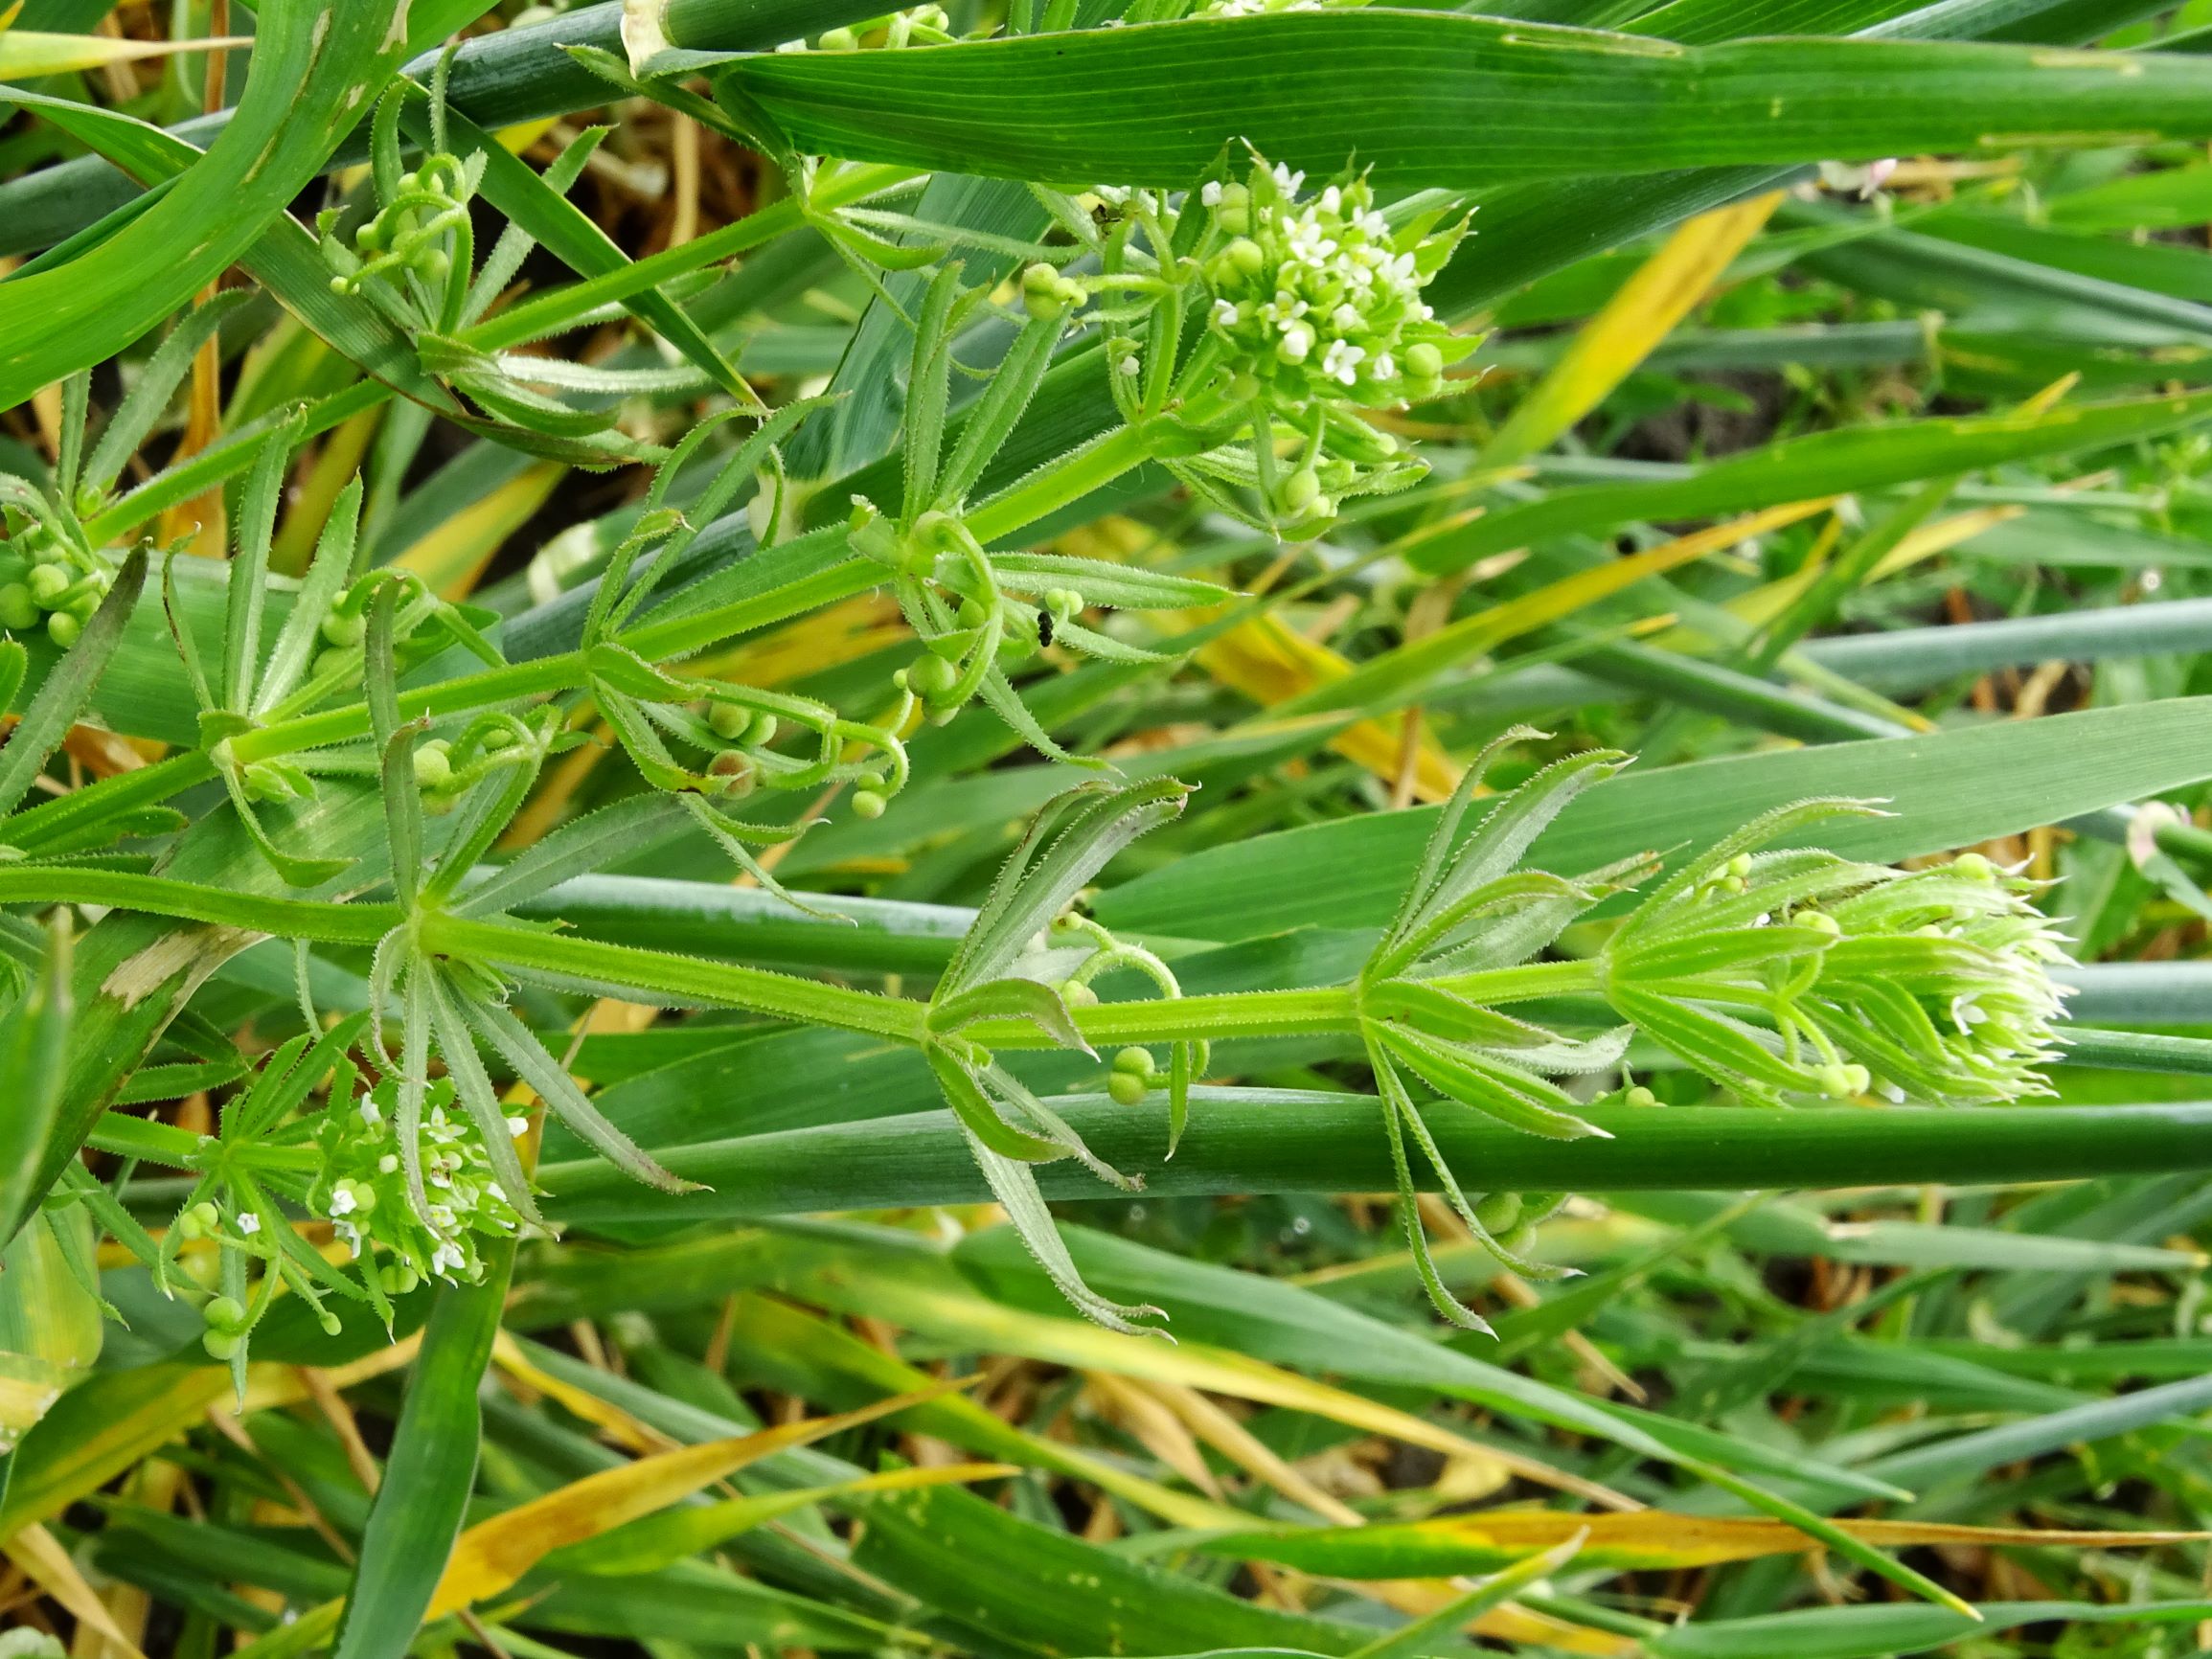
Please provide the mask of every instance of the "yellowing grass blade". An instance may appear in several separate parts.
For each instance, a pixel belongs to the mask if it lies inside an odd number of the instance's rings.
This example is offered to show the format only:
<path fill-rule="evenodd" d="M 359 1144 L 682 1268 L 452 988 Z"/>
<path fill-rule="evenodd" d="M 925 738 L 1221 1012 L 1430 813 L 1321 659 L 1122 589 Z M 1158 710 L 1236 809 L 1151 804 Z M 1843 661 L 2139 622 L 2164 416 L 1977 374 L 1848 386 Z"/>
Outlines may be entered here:
<path fill-rule="evenodd" d="M 499 546 L 540 508 L 568 468 L 560 463 L 542 461 L 535 463 L 431 530 L 402 552 L 394 562 L 421 577 L 431 590 L 449 601 L 467 597 Z"/>
<path fill-rule="evenodd" d="M 1580 1532 L 1588 1532 L 1575 1558 L 1578 1568 L 1601 1567 L 1616 1572 L 1692 1568 L 1821 1548 L 1820 1542 L 1778 1519 L 1712 1517 L 1659 1511 L 1599 1514 L 1532 1510 L 1504 1510 L 1448 1516 L 1410 1524 L 1246 1533 L 1210 1539 L 1200 1546 L 1209 1553 L 1269 1561 L 1318 1574 L 1356 1579 L 1389 1579 L 1496 1572 L 1562 1545 Z M 2113 1548 L 2156 1546 L 2202 1540 L 2206 1533 L 2092 1532 L 1981 1527 L 1907 1521 L 1840 1520 L 1833 1524 L 1857 1541 L 1883 1549 L 1943 1544 Z"/>
<path fill-rule="evenodd" d="M 172 41 L 149 41 L 96 35 L 9 30 L 0 34 L 0 80 L 18 80 L 92 70 L 157 57 L 251 47 L 251 37 L 213 37 Z"/>
<path fill-rule="evenodd" d="M 508 1589 L 551 1551 L 579 1543 L 672 1505 L 763 1457 L 801 1445 L 931 1399 L 967 1384 L 964 1379 L 880 1400 L 852 1412 L 807 1420 L 756 1433 L 662 1452 L 587 1476 L 465 1531 L 457 1541 L 424 1619 L 435 1620 Z"/>
<path fill-rule="evenodd" d="M 1354 667 L 1335 650 L 1306 638 L 1273 613 L 1260 615 L 1206 643 L 1195 654 L 1197 662 L 1220 683 L 1266 707 L 1296 701 L 1349 676 Z M 1363 719 L 1331 739 L 1330 748 L 1384 780 L 1396 780 L 1400 767 L 1402 735 L 1394 724 Z M 1448 799 L 1457 784 L 1459 768 L 1433 739 L 1422 737 L 1413 789 L 1417 799 L 1433 802 Z"/>
<path fill-rule="evenodd" d="M 1868 573 L 1869 585 L 1960 545 L 2021 514 L 2021 507 L 2001 505 L 1974 509 L 1936 520 L 1907 534 Z M 1817 578 L 1817 569 L 1809 567 L 1728 602 L 1728 610 L 1755 625 L 1762 625 L 1786 609 Z"/>
<path fill-rule="evenodd" d="M 146 1657 L 115 1621 L 109 1608 L 80 1572 L 73 1558 L 41 1525 L 23 1527 L 0 1546 L 11 1562 L 79 1621 L 80 1625 L 100 1634 L 108 1648 L 133 1659 Z"/>
<path fill-rule="evenodd" d="M 1034 1313 L 932 1285 L 898 1281 L 894 1291 L 855 1268 L 832 1284 L 827 1275 L 807 1284 L 807 1297 L 893 1315 L 901 1326 L 987 1352 L 1014 1353 L 1090 1372 L 1173 1384 L 1307 1413 L 1457 1458 L 1492 1463 L 1543 1486 L 1568 1490 L 1612 1509 L 1634 1509 L 1634 1501 L 1602 1485 L 1569 1474 L 1539 1460 L 1471 1441 L 1431 1420 L 1231 1351 L 1196 1343 L 1174 1346 L 1118 1333 L 1082 1321 Z"/>
<path fill-rule="evenodd" d="M 1704 296 L 1782 199 L 1780 193 L 1771 193 L 1686 220 L 1582 330 L 1564 355 L 1520 403 L 1481 454 L 1484 466 L 1510 465 L 1543 449 L 1596 406 L 1652 352 Z"/>
<path fill-rule="evenodd" d="M 990 1463 L 964 1464 L 895 1469 L 836 1484 L 740 1497 L 702 1507 L 671 1508 L 560 1552 L 554 1563 L 559 1570 L 620 1577 L 651 1573 L 719 1545 L 746 1531 L 795 1511 L 829 1499 L 875 1492 L 1001 1478 L 1020 1474 L 1020 1466 Z"/>

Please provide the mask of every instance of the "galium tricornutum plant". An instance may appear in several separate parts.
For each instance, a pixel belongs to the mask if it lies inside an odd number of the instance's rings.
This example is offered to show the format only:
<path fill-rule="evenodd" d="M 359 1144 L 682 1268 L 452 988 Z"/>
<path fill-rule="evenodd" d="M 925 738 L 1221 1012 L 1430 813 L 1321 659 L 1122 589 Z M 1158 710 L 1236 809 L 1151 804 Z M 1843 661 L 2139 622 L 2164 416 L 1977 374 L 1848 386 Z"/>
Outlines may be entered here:
<path fill-rule="evenodd" d="M 1228 595 L 1202 580 L 1019 547 L 1023 531 L 1143 465 L 1157 465 L 1201 504 L 1288 542 L 1322 535 L 1349 501 L 1405 489 L 1426 466 L 1368 417 L 1437 397 L 1476 339 L 1444 326 L 1423 295 L 1469 229 L 1456 199 L 1380 201 L 1362 173 L 1320 183 L 1254 156 L 1176 191 L 1034 189 L 1058 235 L 1033 243 L 972 238 L 963 259 L 908 213 L 866 205 L 898 183 L 791 156 L 797 213 L 876 285 L 903 275 L 911 338 L 895 498 L 792 478 L 786 449 L 835 396 L 760 410 L 747 388 L 663 451 L 621 431 L 620 397 L 714 383 L 726 365 L 662 310 L 641 309 L 691 364 L 588 369 L 508 350 L 604 312 L 498 310 L 533 241 L 512 225 L 479 263 L 470 205 L 513 162 L 445 106 L 444 69 L 429 90 L 397 84 L 375 106 L 369 185 L 319 227 L 331 295 L 371 307 L 468 429 L 591 466 L 651 458 L 659 469 L 598 571 L 566 649 L 510 661 L 482 612 L 369 557 L 359 480 L 339 492 L 296 587 L 268 583 L 275 516 L 299 427 L 274 423 L 245 479 L 218 628 L 203 628 L 176 548 L 120 552 L 94 534 L 124 466 L 234 301 L 217 298 L 183 320 L 87 453 L 89 379 L 67 382 L 62 457 L 46 486 L 8 477 L 0 627 L 62 649 L 0 760 L 0 805 L 15 806 L 94 693 L 140 601 L 160 606 L 196 708 L 197 744 L 0 822 L 0 900 L 34 910 L 82 903 L 295 943 L 303 1029 L 249 1068 L 206 1137 L 108 1111 L 131 1061 L 44 1082 L 43 1111 L 99 1148 L 185 1170 L 191 1189 L 158 1241 L 63 1148 L 39 1176 L 203 1308 L 207 1352 L 243 1371 L 252 1330 L 287 1290 L 334 1325 L 331 1302 L 362 1302 L 383 1320 L 422 1282 L 473 1283 L 518 1239 L 555 1225 L 534 1193 L 532 1124 L 539 1107 L 635 1178 L 676 1193 L 690 1183 L 604 1117 L 525 1009 L 538 987 L 838 1027 L 919 1050 L 994 1193 L 1051 1279 L 1092 1319 L 1128 1330 L 1145 1314 L 1091 1291 L 1053 1227 L 1033 1170 L 1062 1158 L 1134 1189 L 1005 1057 L 1021 1048 L 1116 1049 L 1102 1085 L 1128 1108 L 1161 1095 L 1171 1153 L 1217 1043 L 1297 1026 L 1356 1037 L 1374 1078 L 1411 1247 L 1439 1310 L 1472 1325 L 1431 1263 L 1415 1205 L 1418 1163 L 1499 1259 L 1539 1275 L 1525 1240 L 1556 1196 L 1487 1192 L 1448 1166 L 1427 1125 L 1437 1111 L 1476 1111 L 1534 1136 L 1590 1136 L 1590 1102 L 1650 1102 L 1623 1067 L 1638 1032 L 1751 1103 L 1869 1097 L 1970 1103 L 2025 1093 L 2050 1053 L 2063 949 L 2022 883 L 1973 858 L 1909 874 L 1767 843 L 1850 807 L 1820 803 L 1760 819 L 1665 875 L 1583 956 L 1552 955 L 1570 924 L 1653 878 L 1656 857 L 1562 875 L 1526 864 L 1539 832 L 1624 758 L 1596 750 L 1556 762 L 1473 818 L 1479 761 L 1446 807 L 1398 916 L 1353 984 L 1310 992 L 1186 997 L 1168 960 L 1083 914 L 1081 894 L 1133 838 L 1182 810 L 1184 785 L 1093 779 L 1058 797 L 1014 852 L 931 995 L 919 1000 L 562 935 L 517 913 L 604 862 L 699 833 L 798 911 L 760 850 L 789 845 L 811 822 L 764 803 L 832 801 L 860 821 L 890 811 L 910 781 L 909 736 L 980 702 L 1044 757 L 1088 768 L 1030 711 L 1020 677 L 1047 652 L 1129 666 L 1166 662 L 1099 614 L 1218 606 Z M 919 648 L 860 708 L 700 672 L 702 651 L 872 586 L 891 593 Z M 181 828 L 170 802 L 211 783 L 276 889 L 255 899 L 105 850 Z M 596 719 L 643 786 L 501 861 L 497 851 L 550 762 L 586 740 Z M 1009 482 L 992 470 L 1056 362 L 1088 350 L 1115 419 L 1106 430 Z M 308 989 L 314 947 L 367 952 L 366 1006 L 325 1022 Z M 749 502 L 757 561 L 698 581 L 687 570 L 703 532 Z M 315 844 L 316 809 L 335 798 L 375 798 L 381 831 L 341 852 Z M 51 982 L 66 935 L 7 934 L 18 996 Z M 1525 1017 L 1527 1003 L 1561 997 L 1607 1011 L 1597 1029 L 1568 1033 Z M 995 329 L 1004 349 L 965 408 L 952 396 L 974 339 Z M 941 11 L 894 17 L 888 44 L 943 38 Z M 587 133 L 540 181 L 557 202 L 597 142 Z M 217 1246 L 212 1284 L 175 1271 L 182 1244 Z M 328 1222 L 343 1261 L 304 1244 L 298 1219 Z M 29 658 L 0 647 L 0 683 L 13 701 Z M 1151 1000 L 1101 1002 L 1108 980 L 1144 983 Z M 697 113 L 678 85 L 630 82 Z M 12 1191 L 14 1225 L 42 1192 Z"/>

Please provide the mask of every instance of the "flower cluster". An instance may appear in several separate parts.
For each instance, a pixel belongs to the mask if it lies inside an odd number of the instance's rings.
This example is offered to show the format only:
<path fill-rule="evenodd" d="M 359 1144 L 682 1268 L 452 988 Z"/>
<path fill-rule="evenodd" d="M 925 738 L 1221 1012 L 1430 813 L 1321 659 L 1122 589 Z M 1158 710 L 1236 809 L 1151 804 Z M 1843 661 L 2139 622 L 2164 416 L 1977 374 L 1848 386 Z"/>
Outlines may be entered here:
<path fill-rule="evenodd" d="M 2031 902 L 2041 888 L 1970 853 L 1941 867 L 1907 873 L 1813 852 L 1738 852 L 1677 875 L 1625 925 L 1608 951 L 1608 993 L 1620 1012 L 1707 1075 L 1754 1100 L 1774 1101 L 1795 1095 L 1845 1099 L 1872 1093 L 1896 1102 L 1983 1104 L 2045 1090 L 2039 1069 L 2057 1053 L 2053 1029 L 2067 991 L 2051 974 L 2070 960 L 2061 937 Z"/>
<path fill-rule="evenodd" d="M 467 1113 L 455 1110 L 451 1080 L 432 1082 L 418 1131 L 425 1204 L 420 1215 L 409 1196 L 396 1123 L 397 1084 L 388 1079 L 355 1100 L 333 1100 L 317 1127 L 316 1138 L 326 1161 L 307 1199 L 308 1209 L 330 1219 L 335 1234 L 359 1261 L 372 1245 L 382 1246 L 391 1259 L 373 1269 L 386 1294 L 402 1295 L 427 1277 L 472 1284 L 482 1277 L 485 1265 L 478 1241 L 514 1234 L 519 1224 L 518 1211 L 494 1177 L 483 1141 Z M 527 1120 L 515 1116 L 506 1121 L 513 1135 L 524 1133 Z"/>
<path fill-rule="evenodd" d="M 1828 907 L 1839 936 L 1823 955 L 1820 975 L 1797 1004 L 1817 1029 L 1870 1071 L 1876 1090 L 1890 1100 L 1969 1103 L 1997 1102 L 2047 1090 L 2036 1068 L 2056 1057 L 2053 1028 L 2068 990 L 2049 976 L 2070 961 L 2064 940 L 2029 901 L 2039 886 L 2001 872 L 1972 852 L 1947 865 L 1909 874 L 1884 872 L 1882 880 Z"/>
<path fill-rule="evenodd" d="M 1231 368 L 1234 396 L 1243 400 L 1263 396 L 1286 414 L 1317 401 L 1346 401 L 1384 408 L 1437 395 L 1446 365 L 1472 346 L 1436 321 L 1421 291 L 1451 255 L 1466 228 L 1464 220 L 1439 234 L 1420 220 L 1395 233 L 1376 207 L 1364 177 L 1328 185 L 1311 200 L 1300 201 L 1304 174 L 1254 163 L 1246 183 L 1208 183 L 1200 193 L 1225 240 L 1205 265 L 1209 324 Z"/>

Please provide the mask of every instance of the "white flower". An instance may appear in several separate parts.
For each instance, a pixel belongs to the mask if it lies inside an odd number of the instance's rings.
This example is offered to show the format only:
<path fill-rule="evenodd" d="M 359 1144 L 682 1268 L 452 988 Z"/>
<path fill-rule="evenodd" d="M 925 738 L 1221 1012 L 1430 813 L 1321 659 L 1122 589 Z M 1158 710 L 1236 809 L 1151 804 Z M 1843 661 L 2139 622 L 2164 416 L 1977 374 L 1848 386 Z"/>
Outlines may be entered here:
<path fill-rule="evenodd" d="M 1321 367 L 1322 373 L 1346 386 L 1352 386 L 1357 379 L 1357 365 L 1366 357 L 1365 350 L 1338 338 L 1331 342 L 1324 355 Z"/>
<path fill-rule="evenodd" d="M 1123 355 L 1117 367 L 1122 375 L 1132 377 L 1138 375 L 1141 367 L 1138 357 L 1134 353 Z"/>
<path fill-rule="evenodd" d="M 529 1119 L 523 1116 L 510 1116 L 505 1120 L 511 1138 L 521 1138 L 529 1129 Z"/>
<path fill-rule="evenodd" d="M 1209 180 L 1201 187 L 1200 197 L 1202 205 L 1211 208 L 1219 206 L 1221 196 L 1221 183 L 1217 180 Z"/>
<path fill-rule="evenodd" d="M 1313 344 L 1312 331 L 1302 323 L 1287 326 L 1277 349 L 1278 355 L 1288 362 L 1296 363 L 1304 361 L 1311 352 Z"/>
<path fill-rule="evenodd" d="M 260 1232 L 262 1224 L 259 1215 L 251 1211 L 240 1213 L 237 1218 L 238 1229 L 241 1235 L 250 1237 Z"/>
<path fill-rule="evenodd" d="M 1373 370 L 1376 378 L 1385 380 L 1395 377 L 1397 372 L 1394 359 L 1390 353 L 1386 352 L 1380 354 L 1376 359 Z"/>
<path fill-rule="evenodd" d="M 462 1269 L 466 1263 L 466 1256 L 457 1243 L 448 1239 L 440 1241 L 433 1252 L 431 1260 L 431 1271 L 440 1277 L 452 1278 L 452 1270 Z"/>
<path fill-rule="evenodd" d="M 1224 327 L 1233 327 L 1240 319 L 1240 308 L 1237 304 L 1224 300 L 1218 300 L 1214 302 L 1213 315 L 1215 321 Z"/>
<path fill-rule="evenodd" d="M 333 1218 L 345 1216 L 353 1213 L 356 1207 L 356 1198 L 350 1183 L 340 1183 L 332 1192 L 329 1206 L 329 1214 Z"/>
<path fill-rule="evenodd" d="M 363 1096 L 358 1104 L 358 1113 L 363 1123 L 372 1128 L 379 1127 L 384 1123 L 381 1111 L 371 1098 Z"/>

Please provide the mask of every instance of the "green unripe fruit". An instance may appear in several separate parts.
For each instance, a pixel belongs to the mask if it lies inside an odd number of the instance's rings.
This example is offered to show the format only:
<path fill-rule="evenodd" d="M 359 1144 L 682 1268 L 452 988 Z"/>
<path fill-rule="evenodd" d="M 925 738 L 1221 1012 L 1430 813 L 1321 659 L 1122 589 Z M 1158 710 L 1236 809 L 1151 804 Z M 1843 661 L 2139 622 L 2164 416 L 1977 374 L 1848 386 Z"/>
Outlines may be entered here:
<path fill-rule="evenodd" d="M 210 1300 L 202 1308 L 203 1321 L 211 1329 L 235 1331 L 243 1326 L 247 1311 L 239 1300 L 227 1295 L 220 1295 Z"/>
<path fill-rule="evenodd" d="M 28 587 L 22 583 L 11 583 L 0 588 L 0 626 L 14 632 L 26 631 L 38 624 L 41 613 Z"/>
<path fill-rule="evenodd" d="M 201 1343 L 204 1352 L 215 1360 L 227 1362 L 237 1354 L 242 1345 L 242 1336 L 236 1331 L 211 1329 L 202 1334 Z"/>
<path fill-rule="evenodd" d="M 47 618 L 47 631 L 53 644 L 63 650 L 73 647 L 80 636 L 82 625 L 77 618 L 67 612 L 57 612 Z"/>
<path fill-rule="evenodd" d="M 1513 1231 L 1520 1221 L 1523 1207 L 1520 1193 L 1509 1192 L 1498 1192 L 1486 1194 L 1473 1205 L 1475 1218 L 1494 1239 Z"/>
<path fill-rule="evenodd" d="M 1624 1092 L 1623 1101 L 1626 1105 L 1638 1108 L 1655 1107 L 1658 1103 L 1657 1098 L 1652 1090 L 1642 1085 L 1635 1085 Z"/>
<path fill-rule="evenodd" d="M 709 705 L 707 722 L 716 735 L 726 741 L 737 741 L 746 735 L 753 723 L 751 711 L 738 704 L 716 702 Z"/>
<path fill-rule="evenodd" d="M 1281 485 L 1280 499 L 1285 509 L 1292 512 L 1303 512 L 1321 496 L 1321 484 L 1317 473 L 1310 466 L 1293 471 Z"/>
<path fill-rule="evenodd" d="M 858 39 L 851 29 L 843 27 L 833 27 L 819 36 L 816 49 L 827 52 L 851 52 L 858 49 Z"/>
<path fill-rule="evenodd" d="M 1099 998 L 1095 990 L 1086 984 L 1070 980 L 1060 988 L 1062 1000 L 1069 1009 L 1077 1009 L 1098 1005 Z"/>
<path fill-rule="evenodd" d="M 418 255 L 413 262 L 415 270 L 426 281 L 435 282 L 441 280 L 447 274 L 449 267 L 449 258 L 442 249 L 430 248 Z"/>
<path fill-rule="evenodd" d="M 319 1311 L 317 1316 L 318 1324 L 326 1335 L 336 1336 L 340 1334 L 343 1329 L 342 1320 L 333 1312 L 326 1308 Z"/>
<path fill-rule="evenodd" d="M 764 747 L 774 742 L 780 732 L 780 722 L 775 715 L 762 711 L 755 714 L 745 740 L 748 746 L 756 748 Z"/>
<path fill-rule="evenodd" d="M 403 1295 L 414 1289 L 421 1282 L 420 1275 L 406 1263 L 395 1262 L 386 1264 L 378 1270 L 378 1283 L 387 1295 Z"/>
<path fill-rule="evenodd" d="M 73 578 L 70 572 L 58 564 L 46 563 L 34 566 L 29 573 L 28 587 L 34 599 L 43 605 L 54 605 L 73 584 Z"/>
<path fill-rule="evenodd" d="M 1267 258 L 1258 243 L 1244 237 L 1239 237 L 1223 249 L 1220 258 L 1231 271 L 1243 276 L 1255 275 L 1265 267 Z"/>
<path fill-rule="evenodd" d="M 855 791 L 852 798 L 851 806 L 855 815 L 866 820 L 879 819 L 888 805 L 883 795 L 876 790 L 863 788 Z"/>
<path fill-rule="evenodd" d="M 1508 1252 L 1516 1256 L 1525 1256 L 1537 1241 L 1537 1226 L 1532 1222 L 1523 1222 L 1504 1236 L 1495 1236 L 1499 1244 Z"/>
<path fill-rule="evenodd" d="M 1420 380 L 1434 380 L 1441 377 L 1445 364 L 1439 347 L 1424 341 L 1407 347 L 1403 354 L 1404 369 L 1410 377 Z"/>
<path fill-rule="evenodd" d="M 1233 402 L 1242 403 L 1249 402 L 1258 398 L 1261 392 L 1261 384 L 1257 377 L 1248 372 L 1240 372 L 1230 377 L 1225 390 L 1226 398 Z"/>
<path fill-rule="evenodd" d="M 365 637 L 366 624 L 363 615 L 335 610 L 324 618 L 320 625 L 321 635 L 331 647 L 350 648 L 359 645 Z"/>
<path fill-rule="evenodd" d="M 354 238 L 356 244 L 362 250 L 373 253 L 381 249 L 383 239 L 382 228 L 376 219 L 372 218 L 358 226 Z"/>
<path fill-rule="evenodd" d="M 445 739 L 432 739 L 415 748 L 412 761 L 414 778 L 420 787 L 430 789 L 443 788 L 452 782 L 453 772 L 450 758 L 450 745 Z"/>
<path fill-rule="evenodd" d="M 1148 1049 L 1140 1046 L 1124 1047 L 1115 1055 L 1112 1064 L 1114 1072 L 1132 1075 L 1142 1079 L 1150 1079 L 1156 1071 L 1156 1062 Z"/>
<path fill-rule="evenodd" d="M 1125 1106 L 1133 1106 L 1141 1103 L 1151 1089 L 1149 1079 L 1132 1073 L 1116 1069 L 1110 1072 L 1106 1080 L 1107 1092 L 1112 1100 Z"/>
<path fill-rule="evenodd" d="M 1971 852 L 1962 854 L 1953 860 L 1950 868 L 1952 874 L 1974 880 L 1988 881 L 1995 880 L 1996 874 L 1995 868 L 1987 857 L 1979 853 Z"/>
<path fill-rule="evenodd" d="M 1832 937 L 1840 935 L 1841 928 L 1836 918 L 1825 912 L 1814 910 L 1808 910 L 1791 917 L 1792 923 Z"/>
<path fill-rule="evenodd" d="M 950 692 L 959 679 L 959 672 L 955 665 L 933 652 L 926 652 L 916 659 L 905 670 L 908 689 L 926 699 L 941 698 Z"/>
<path fill-rule="evenodd" d="M 1057 270 L 1049 264 L 1039 261 L 1030 265 L 1024 270 L 1021 285 L 1024 308 L 1033 319 L 1043 321 L 1061 315 L 1065 308 L 1061 296 L 1062 280 Z"/>
<path fill-rule="evenodd" d="M 420 182 L 419 174 L 415 171 L 409 170 L 401 173 L 398 181 L 397 193 L 401 194 L 410 193 L 418 189 Z"/>
<path fill-rule="evenodd" d="M 991 613 L 982 603 L 971 598 L 962 598 L 954 615 L 960 627 L 969 629 L 980 628 L 985 625 Z"/>

